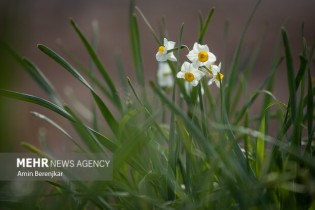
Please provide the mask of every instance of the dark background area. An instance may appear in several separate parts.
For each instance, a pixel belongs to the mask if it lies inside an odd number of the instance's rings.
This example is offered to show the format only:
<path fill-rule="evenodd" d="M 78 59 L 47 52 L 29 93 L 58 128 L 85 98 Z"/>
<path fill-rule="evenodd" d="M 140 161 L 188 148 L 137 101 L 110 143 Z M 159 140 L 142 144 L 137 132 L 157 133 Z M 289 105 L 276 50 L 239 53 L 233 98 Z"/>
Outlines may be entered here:
<path fill-rule="evenodd" d="M 73 17 L 81 29 L 88 38 L 92 38 L 91 25 L 92 21 L 97 20 L 99 25 L 99 37 L 98 52 L 103 62 L 113 77 L 118 79 L 115 64 L 115 54 L 119 54 L 130 77 L 135 78 L 132 69 L 131 54 L 129 40 L 128 21 L 129 0 L 94 0 L 90 1 L 76 0 L 58 0 L 54 1 L 28 0 L 0 0 L 0 39 L 8 43 L 21 54 L 33 60 L 51 81 L 63 97 L 66 88 L 71 87 L 78 98 L 89 106 L 89 93 L 80 83 L 53 61 L 38 50 L 36 46 L 40 42 L 59 52 L 61 51 L 55 41 L 60 39 L 65 48 L 72 52 L 85 64 L 89 66 L 88 56 L 82 44 L 70 25 L 69 18 Z M 257 1 L 249 0 L 236 1 L 232 0 L 217 1 L 197 0 L 193 1 L 183 0 L 138 0 L 136 3 L 152 25 L 156 31 L 163 16 L 166 18 L 169 40 L 177 40 L 181 23 L 185 23 L 184 30 L 183 42 L 191 47 L 197 38 L 198 30 L 198 10 L 205 16 L 212 7 L 216 8 L 215 13 L 205 38 L 205 42 L 213 53 L 217 55 L 218 61 L 225 60 L 223 72 L 227 73 L 230 66 L 231 60 L 242 31 L 249 16 Z M 280 0 L 276 1 L 264 0 L 261 4 L 249 28 L 241 54 L 241 60 L 244 64 L 261 41 L 264 33 L 266 33 L 260 53 L 251 76 L 248 93 L 252 92 L 263 82 L 270 70 L 273 57 L 273 51 L 279 37 L 281 25 L 286 26 L 294 53 L 295 66 L 298 65 L 298 54 L 301 50 L 301 23 L 305 23 L 305 35 L 309 44 L 315 36 L 315 2 L 310 0 Z M 17 142 L 25 141 L 37 144 L 39 129 L 46 134 L 50 145 L 60 150 L 67 150 L 66 138 L 54 128 L 41 120 L 30 115 L 29 111 L 37 111 L 46 115 L 59 122 L 61 126 L 68 128 L 70 123 L 55 114 L 32 104 L 0 98 L 0 151 L 20 150 Z M 0 88 L 4 88 L 48 98 L 19 65 L 1 49 L 0 58 Z M 157 63 L 155 59 L 155 54 L 158 46 L 146 25 L 138 14 L 138 19 L 141 32 L 142 49 L 146 81 L 153 80 L 156 74 Z M 286 75 L 283 63 L 278 72 L 274 94 L 278 100 L 286 102 L 288 90 L 286 83 Z M 224 29 L 226 21 L 229 25 L 228 41 L 224 43 Z"/>

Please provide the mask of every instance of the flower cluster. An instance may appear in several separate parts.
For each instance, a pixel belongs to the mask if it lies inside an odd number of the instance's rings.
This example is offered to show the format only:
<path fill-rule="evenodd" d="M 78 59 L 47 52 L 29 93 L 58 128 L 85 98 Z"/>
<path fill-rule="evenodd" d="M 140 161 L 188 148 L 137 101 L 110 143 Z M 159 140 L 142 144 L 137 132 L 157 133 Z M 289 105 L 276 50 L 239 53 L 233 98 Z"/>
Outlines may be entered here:
<path fill-rule="evenodd" d="M 186 61 L 182 64 L 181 69 L 177 74 L 177 78 L 181 78 L 185 80 L 190 86 L 197 86 L 199 82 L 205 75 L 210 77 L 208 84 L 209 86 L 214 82 L 219 89 L 224 75 L 220 73 L 221 67 L 221 62 L 219 65 L 215 65 L 216 57 L 213 53 L 211 53 L 207 45 L 202 45 L 195 43 L 192 50 L 187 54 L 187 58 L 188 58 L 190 62 Z M 164 45 L 159 47 L 156 56 L 157 61 L 164 62 L 168 60 L 173 61 L 177 61 L 176 57 L 175 57 L 173 52 L 176 43 L 172 41 L 168 41 L 165 37 L 164 39 Z M 166 87 L 170 87 L 173 83 L 171 73 L 171 71 L 166 63 L 160 63 L 158 71 L 158 82 L 160 86 Z"/>

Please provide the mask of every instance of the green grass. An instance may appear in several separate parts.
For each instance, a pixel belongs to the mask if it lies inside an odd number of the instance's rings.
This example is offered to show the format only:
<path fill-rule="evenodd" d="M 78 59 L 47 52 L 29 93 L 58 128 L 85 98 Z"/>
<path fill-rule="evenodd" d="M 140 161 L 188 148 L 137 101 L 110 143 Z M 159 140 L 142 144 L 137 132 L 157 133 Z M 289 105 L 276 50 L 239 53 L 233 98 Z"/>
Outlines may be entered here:
<path fill-rule="evenodd" d="M 131 0 L 129 20 L 131 51 L 136 81 L 131 81 L 126 74 L 118 55 L 116 56 L 117 70 L 123 89 L 130 97 L 131 103 L 125 103 L 123 96 L 117 93 L 118 88 L 97 54 L 95 42 L 90 42 L 72 18 L 70 22 L 90 57 L 92 65 L 88 68 L 63 48 L 62 53 L 58 53 L 46 46 L 39 44 L 37 48 L 65 69 L 65 74 L 69 73 L 83 84 L 90 92 L 92 100 L 91 110 L 94 115 L 92 122 L 86 122 L 75 109 L 64 104 L 61 95 L 57 93 L 53 85 L 33 62 L 19 54 L 6 45 L 2 45 L 26 71 L 43 91 L 49 96 L 49 100 L 24 93 L 0 89 L 1 100 L 10 98 L 39 105 L 70 121 L 79 139 L 74 139 L 69 132 L 46 116 L 32 111 L 33 115 L 51 124 L 68 139 L 73 143 L 74 151 L 97 152 L 109 151 L 113 153 L 114 165 L 113 179 L 108 181 L 87 182 L 77 181 L 60 182 L 47 181 L 36 184 L 36 192 L 18 199 L 11 195 L 10 199 L 0 199 L 0 206 L 12 209 L 194 209 L 315 209 L 314 189 L 315 185 L 314 134 L 314 102 L 315 88 L 312 79 L 314 70 L 313 57 L 315 42 L 309 47 L 302 31 L 302 50 L 299 60 L 299 69 L 294 69 L 293 56 L 288 33 L 285 28 L 281 28 L 281 39 L 275 51 L 269 75 L 257 90 L 249 90 L 250 96 L 245 98 L 247 84 L 261 46 L 259 45 L 251 58 L 245 71 L 239 72 L 239 64 L 242 59 L 241 49 L 245 39 L 246 32 L 260 2 L 259 0 L 245 26 L 231 63 L 231 67 L 221 83 L 219 93 L 214 95 L 204 79 L 191 93 L 186 92 L 183 81 L 177 79 L 171 91 L 165 91 L 154 82 L 145 80 L 141 51 L 142 47 L 138 21 L 140 16 L 152 34 L 158 47 L 162 42 L 140 9 Z M 278 67 L 285 62 L 289 99 L 287 103 L 277 100 L 273 93 Z M 181 63 L 179 56 L 182 52 L 187 53 L 182 38 L 185 33 L 185 27 L 181 24 L 178 35 L 177 46 L 174 52 L 179 61 L 168 62 L 174 77 L 180 69 Z M 199 13 L 199 23 L 200 29 L 197 41 L 202 44 L 214 13 L 213 7 L 205 18 Z M 254 116 L 250 114 L 259 95 L 264 98 L 259 112 Z M 22 146 L 34 153 L 44 156 L 44 151 L 24 142 Z M 275 136 L 270 136 L 271 124 L 276 124 L 278 128 Z M 94 76 L 93 70 L 98 70 L 102 78 Z M 96 114 L 98 110 L 103 120 L 96 120 Z M 229 65 L 223 62 L 223 67 Z M 119 114 L 113 115 L 114 110 Z M 205 91 L 203 95 L 201 85 Z"/>

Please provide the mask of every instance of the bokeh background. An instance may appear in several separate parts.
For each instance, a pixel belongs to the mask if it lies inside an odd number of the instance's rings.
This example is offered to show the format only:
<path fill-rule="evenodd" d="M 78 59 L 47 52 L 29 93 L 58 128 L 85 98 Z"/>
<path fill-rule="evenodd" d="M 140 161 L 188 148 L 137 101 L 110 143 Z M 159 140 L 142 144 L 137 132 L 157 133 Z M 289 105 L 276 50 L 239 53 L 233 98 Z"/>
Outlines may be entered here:
<path fill-rule="evenodd" d="M 113 77 L 118 80 L 115 63 L 115 55 L 120 55 L 128 75 L 133 79 L 133 75 L 129 40 L 128 21 L 129 0 L 123 0 L 65 0 L 46 1 L 38 0 L 0 0 L 0 39 L 6 42 L 21 54 L 33 60 L 52 82 L 63 97 L 66 91 L 72 89 L 77 98 L 83 101 L 88 107 L 90 99 L 88 91 L 68 73 L 37 49 L 36 44 L 42 43 L 59 52 L 57 40 L 89 67 L 89 59 L 83 46 L 69 22 L 69 18 L 73 17 L 81 29 L 88 38 L 92 39 L 92 22 L 97 20 L 99 28 L 98 52 L 103 62 Z M 231 60 L 242 31 L 249 16 L 256 3 L 254 0 L 193 0 L 136 0 L 137 4 L 157 32 L 163 16 L 166 20 L 168 35 L 171 40 L 177 40 L 180 26 L 184 22 L 184 31 L 183 42 L 191 47 L 197 38 L 198 28 L 198 14 L 199 10 L 205 17 L 212 7 L 216 8 L 215 13 L 204 41 L 217 56 L 218 60 L 225 60 L 223 72 L 228 72 Z M 303 21 L 305 26 L 305 35 L 309 43 L 315 36 L 315 1 L 307 0 L 263 0 L 249 28 L 241 54 L 241 59 L 245 66 L 249 58 L 262 40 L 261 51 L 255 64 L 248 90 L 248 94 L 258 88 L 265 78 L 271 68 L 274 48 L 279 38 L 280 29 L 283 24 L 288 31 L 295 58 L 295 66 L 298 65 L 298 53 L 301 49 L 301 26 Z M 65 137 L 53 127 L 41 120 L 30 115 L 30 111 L 37 111 L 48 116 L 65 128 L 70 129 L 69 123 L 55 114 L 32 104 L 0 98 L 0 151 L 4 152 L 13 151 L 22 151 L 18 142 L 25 141 L 38 145 L 38 138 L 39 134 L 45 137 L 52 148 L 66 151 L 69 146 Z M 26 72 L 4 51 L 0 49 L 0 88 L 4 88 L 27 93 L 47 98 Z M 141 33 L 142 49 L 146 81 L 155 79 L 157 64 L 155 58 L 157 45 L 149 30 L 138 14 Z M 277 80 L 274 93 L 279 101 L 287 102 L 287 94 L 286 75 L 283 63 L 277 74 Z M 228 22 L 228 41 L 224 42 L 224 29 Z"/>

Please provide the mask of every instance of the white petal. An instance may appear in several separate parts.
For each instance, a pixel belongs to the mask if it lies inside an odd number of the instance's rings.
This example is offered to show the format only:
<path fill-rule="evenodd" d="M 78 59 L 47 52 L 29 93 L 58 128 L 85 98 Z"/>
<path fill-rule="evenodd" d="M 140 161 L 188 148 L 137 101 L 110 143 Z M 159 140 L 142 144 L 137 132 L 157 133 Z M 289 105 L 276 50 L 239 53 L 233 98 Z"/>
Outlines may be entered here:
<path fill-rule="evenodd" d="M 205 45 L 203 46 L 205 51 L 209 52 L 209 49 L 207 45 Z"/>
<path fill-rule="evenodd" d="M 168 60 L 173 61 L 177 61 L 177 59 L 172 52 L 167 54 L 168 58 Z"/>
<path fill-rule="evenodd" d="M 165 37 L 164 39 L 164 45 L 167 49 L 168 41 Z"/>
<path fill-rule="evenodd" d="M 208 62 L 211 62 L 212 65 L 216 60 L 216 57 L 213 53 L 209 52 L 208 55 Z"/>
<path fill-rule="evenodd" d="M 184 78 L 185 77 L 185 73 L 183 71 L 179 71 L 181 72 L 178 72 L 176 76 L 178 77 L 176 78 Z"/>
<path fill-rule="evenodd" d="M 219 71 L 219 67 L 215 65 L 211 65 L 212 69 L 211 67 L 212 71 L 212 74 L 217 74 Z"/>
<path fill-rule="evenodd" d="M 163 62 L 159 62 L 158 68 L 157 75 L 158 78 L 162 78 L 167 77 L 167 76 L 172 74 L 171 70 L 168 64 L 169 63 Z"/>
<path fill-rule="evenodd" d="M 215 80 L 215 83 L 218 88 L 220 88 L 220 82 L 217 80 Z"/>
<path fill-rule="evenodd" d="M 221 68 L 221 61 L 218 67 L 218 72 L 220 72 Z"/>
<path fill-rule="evenodd" d="M 190 51 L 187 56 L 188 59 L 192 62 L 196 62 L 198 59 L 198 54 L 192 51 Z"/>
<path fill-rule="evenodd" d="M 170 41 L 167 43 L 167 47 L 169 51 L 170 50 L 174 48 L 176 43 L 172 41 Z"/>
<path fill-rule="evenodd" d="M 203 49 L 202 45 L 201 45 L 197 43 L 196 48 L 195 49 L 199 52 L 203 50 Z"/>
<path fill-rule="evenodd" d="M 199 44 L 196 42 L 195 42 L 193 47 L 193 51 L 198 51 L 199 53 L 198 46 Z"/>
<path fill-rule="evenodd" d="M 158 69 L 159 68 L 161 70 L 163 70 L 163 72 L 171 72 L 171 69 L 168 63 L 166 62 L 160 62 L 159 65 Z"/>
<path fill-rule="evenodd" d="M 208 85 L 210 85 L 216 80 L 213 78 L 211 78 L 208 83 Z"/>
<path fill-rule="evenodd" d="M 166 61 L 167 60 L 164 54 L 162 54 L 158 52 L 156 55 L 156 57 L 157 61 L 162 62 Z"/>
<path fill-rule="evenodd" d="M 195 76 L 197 80 L 200 80 L 205 74 L 202 72 L 198 70 L 195 72 Z"/>
<path fill-rule="evenodd" d="M 202 67 L 202 63 L 197 59 L 196 61 L 192 63 L 194 68 L 198 69 L 201 65 Z"/>
<path fill-rule="evenodd" d="M 204 51 L 209 52 L 209 49 L 207 45 L 200 45 L 199 43 L 198 48 L 199 51 Z"/>
<path fill-rule="evenodd" d="M 190 84 L 195 87 L 196 86 L 198 85 L 198 81 L 197 80 L 193 80 Z"/>
<path fill-rule="evenodd" d="M 193 87 L 190 82 L 185 81 L 184 83 L 185 87 L 185 89 L 188 95 L 190 95 L 192 88 Z"/>
<path fill-rule="evenodd" d="M 158 85 L 161 87 L 171 88 L 173 86 L 174 82 L 174 80 L 171 74 L 166 76 L 165 76 L 162 78 L 158 78 Z"/>
<path fill-rule="evenodd" d="M 189 71 L 190 67 L 191 64 L 189 62 L 185 61 L 182 65 L 181 67 L 181 71 L 184 72 L 185 72 Z"/>

